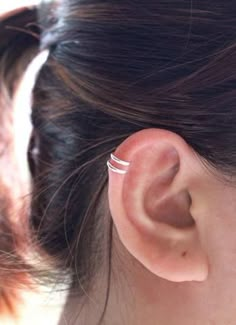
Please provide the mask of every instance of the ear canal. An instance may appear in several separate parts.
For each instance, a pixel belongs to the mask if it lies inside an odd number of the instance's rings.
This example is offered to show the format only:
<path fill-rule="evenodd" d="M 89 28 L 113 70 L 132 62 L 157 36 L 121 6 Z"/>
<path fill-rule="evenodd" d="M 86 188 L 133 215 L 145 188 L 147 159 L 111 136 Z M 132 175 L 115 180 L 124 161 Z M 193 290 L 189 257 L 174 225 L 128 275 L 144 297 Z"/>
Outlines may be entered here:
<path fill-rule="evenodd" d="M 187 190 L 182 190 L 175 193 L 170 191 L 171 183 L 179 171 L 179 163 L 178 163 L 161 175 L 156 177 L 156 180 L 152 183 L 147 191 L 146 190 L 144 201 L 145 199 L 145 205 L 146 213 L 155 221 L 166 223 L 174 227 L 179 228 L 187 228 L 195 225 L 195 221 L 192 216 L 190 212 L 191 198 Z"/>
<path fill-rule="evenodd" d="M 173 197 L 168 197 L 161 200 L 157 205 L 155 214 L 151 209 L 148 213 L 155 221 L 156 217 L 158 222 L 166 223 L 172 226 L 180 229 L 183 228 L 187 228 L 191 227 L 195 225 L 195 221 L 189 212 L 188 208 L 191 204 L 191 199 L 186 191 L 182 191 L 182 192 L 172 196 Z"/>

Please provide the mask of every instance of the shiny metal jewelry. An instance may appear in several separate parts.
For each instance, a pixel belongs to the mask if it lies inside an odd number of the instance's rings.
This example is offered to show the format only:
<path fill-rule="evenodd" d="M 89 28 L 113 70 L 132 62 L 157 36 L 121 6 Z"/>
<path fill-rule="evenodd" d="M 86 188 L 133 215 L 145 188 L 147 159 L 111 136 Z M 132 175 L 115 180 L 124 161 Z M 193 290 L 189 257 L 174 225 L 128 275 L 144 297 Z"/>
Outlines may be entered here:
<path fill-rule="evenodd" d="M 123 174 L 127 173 L 127 170 L 120 169 L 112 165 L 108 159 L 107 164 L 108 168 L 112 171 L 119 174 Z M 129 166 L 130 164 L 131 163 L 120 159 L 113 154 L 111 152 L 111 160 L 112 160 L 119 164 L 123 166 Z"/>

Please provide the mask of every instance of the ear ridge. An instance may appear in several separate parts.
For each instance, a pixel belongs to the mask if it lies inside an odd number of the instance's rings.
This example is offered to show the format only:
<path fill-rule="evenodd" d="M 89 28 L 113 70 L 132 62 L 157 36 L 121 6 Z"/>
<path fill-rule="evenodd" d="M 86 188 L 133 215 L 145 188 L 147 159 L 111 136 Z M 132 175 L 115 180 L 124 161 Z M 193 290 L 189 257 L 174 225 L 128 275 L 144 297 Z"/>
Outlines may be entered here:
<path fill-rule="evenodd" d="M 147 137 L 142 130 L 143 139 L 139 132 L 136 143 L 134 139 L 135 135 L 132 135 L 132 139 L 129 144 L 125 143 L 125 149 L 129 148 L 129 157 L 122 153 L 122 143 L 115 154 L 120 158 L 131 162 L 125 175 L 115 175 L 109 171 L 109 198 L 112 215 L 120 238 L 127 250 L 150 271 L 158 276 L 170 281 L 180 282 L 185 281 L 202 281 L 207 278 L 208 270 L 207 257 L 201 246 L 198 234 L 198 229 L 190 212 L 191 201 L 186 182 L 185 172 L 182 168 L 183 153 L 179 146 L 179 141 L 175 141 L 175 136 L 167 141 L 163 141 L 155 128 L 151 137 Z M 169 220 L 165 220 L 165 213 L 173 214 L 173 223 L 169 223 Z M 184 217 L 184 221 L 180 227 L 178 220 Z M 169 205 L 166 213 L 165 204 Z M 146 130 L 150 136 L 150 131 Z"/>

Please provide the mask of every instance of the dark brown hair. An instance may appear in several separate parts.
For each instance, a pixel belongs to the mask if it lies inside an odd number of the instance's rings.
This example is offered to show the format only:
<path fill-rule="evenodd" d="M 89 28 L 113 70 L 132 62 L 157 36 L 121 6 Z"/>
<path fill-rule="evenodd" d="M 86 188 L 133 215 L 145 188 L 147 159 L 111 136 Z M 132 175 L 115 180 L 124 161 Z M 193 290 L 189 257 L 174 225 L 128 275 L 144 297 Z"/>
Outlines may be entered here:
<path fill-rule="evenodd" d="M 21 301 L 18 289 L 29 288 L 31 283 L 29 275 L 32 267 L 25 260 L 22 253 L 27 244 L 25 226 L 27 225 L 26 214 L 27 205 L 18 197 L 22 187 L 22 180 L 19 174 L 18 163 L 15 159 L 14 151 L 13 114 L 13 97 L 17 86 L 29 62 L 38 51 L 38 39 L 34 36 L 37 30 L 39 35 L 39 29 L 30 25 L 37 22 L 36 10 L 25 10 L 17 14 L 0 21 L 0 108 L 1 112 L 0 117 L 0 166 L 1 170 L 0 183 L 0 318 L 7 315 L 16 317 L 18 308 Z"/>
<path fill-rule="evenodd" d="M 217 1 L 213 3 L 204 0 L 195 2 L 192 8 L 191 2 L 182 0 L 177 1 L 103 0 L 67 0 L 51 11 L 44 6 L 41 12 L 41 23 L 45 26 L 41 40 L 42 48 L 50 49 L 49 59 L 41 71 L 34 92 L 33 119 L 39 152 L 35 174 L 34 187 L 35 197 L 32 204 L 32 225 L 44 249 L 55 259 L 62 270 L 69 269 L 74 279 L 73 286 L 83 295 L 81 286 L 89 290 L 89 285 L 104 261 L 103 256 L 111 258 L 110 243 L 112 224 L 107 202 L 107 171 L 106 162 L 109 156 L 122 141 L 136 131 L 147 128 L 158 128 L 167 129 L 180 135 L 196 151 L 196 155 L 210 172 L 218 171 L 222 173 L 222 180 L 231 180 L 235 185 L 236 167 L 236 105 L 236 29 L 235 2 Z"/>

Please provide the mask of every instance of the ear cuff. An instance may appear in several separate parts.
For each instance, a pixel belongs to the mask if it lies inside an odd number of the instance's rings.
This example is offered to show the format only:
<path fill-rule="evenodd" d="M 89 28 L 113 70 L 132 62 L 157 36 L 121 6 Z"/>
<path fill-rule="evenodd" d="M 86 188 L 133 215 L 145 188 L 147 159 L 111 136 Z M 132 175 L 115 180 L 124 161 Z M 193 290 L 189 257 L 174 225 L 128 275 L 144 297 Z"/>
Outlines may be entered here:
<path fill-rule="evenodd" d="M 131 163 L 120 159 L 113 154 L 111 152 L 110 159 L 111 160 L 117 162 L 115 163 L 122 165 L 120 166 L 128 167 L 130 164 Z M 108 159 L 107 164 L 108 168 L 112 171 L 119 174 L 123 174 L 127 173 L 127 170 L 121 169 L 116 167 L 112 165 L 112 164 Z"/>

